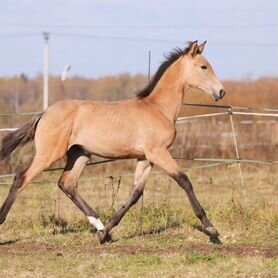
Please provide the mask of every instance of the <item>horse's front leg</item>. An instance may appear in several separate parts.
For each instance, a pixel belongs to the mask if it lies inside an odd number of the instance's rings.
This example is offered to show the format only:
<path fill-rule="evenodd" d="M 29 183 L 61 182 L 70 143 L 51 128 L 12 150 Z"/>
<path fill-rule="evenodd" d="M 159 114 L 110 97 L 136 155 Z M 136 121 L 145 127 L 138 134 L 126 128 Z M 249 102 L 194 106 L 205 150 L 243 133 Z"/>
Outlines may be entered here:
<path fill-rule="evenodd" d="M 181 172 L 176 162 L 171 155 L 167 149 L 160 149 L 158 150 L 153 150 L 146 154 L 147 159 L 152 163 L 156 165 L 166 171 L 178 184 L 181 188 L 185 190 L 186 193 L 194 211 L 196 216 L 197 216 L 203 225 L 203 232 L 212 237 L 217 237 L 219 234 L 207 217 L 205 212 L 198 200 L 194 192 L 193 187 L 187 175 Z"/>
<path fill-rule="evenodd" d="M 110 238 L 109 233 L 112 228 L 118 224 L 125 214 L 138 200 L 142 194 L 144 190 L 144 187 L 146 183 L 152 168 L 152 164 L 145 160 L 140 160 L 137 164 L 134 181 L 134 186 L 129 200 L 117 211 L 113 217 L 111 217 L 106 226 L 104 230 L 98 231 L 98 236 L 101 243 L 103 243 L 109 240 Z"/>

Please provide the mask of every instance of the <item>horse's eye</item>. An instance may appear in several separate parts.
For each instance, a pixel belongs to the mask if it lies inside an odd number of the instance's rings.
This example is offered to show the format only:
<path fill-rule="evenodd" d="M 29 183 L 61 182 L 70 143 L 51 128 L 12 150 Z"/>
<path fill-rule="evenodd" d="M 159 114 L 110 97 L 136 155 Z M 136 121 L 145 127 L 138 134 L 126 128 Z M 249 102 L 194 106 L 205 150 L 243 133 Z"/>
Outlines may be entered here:
<path fill-rule="evenodd" d="M 205 70 L 208 68 L 206 67 L 208 66 L 204 65 L 200 67 Z"/>

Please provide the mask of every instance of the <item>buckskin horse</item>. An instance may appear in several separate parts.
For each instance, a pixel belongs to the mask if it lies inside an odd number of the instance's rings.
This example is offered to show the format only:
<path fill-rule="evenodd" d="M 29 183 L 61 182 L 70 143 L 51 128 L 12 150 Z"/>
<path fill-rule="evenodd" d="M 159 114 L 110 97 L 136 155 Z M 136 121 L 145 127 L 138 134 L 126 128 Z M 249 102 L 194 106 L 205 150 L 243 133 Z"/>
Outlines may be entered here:
<path fill-rule="evenodd" d="M 66 155 L 67 159 L 66 165 L 58 183 L 59 187 L 88 218 L 89 222 L 96 227 L 100 242 L 104 243 L 110 239 L 110 230 L 117 225 L 125 214 L 138 200 L 142 194 L 153 165 L 157 165 L 176 181 L 179 186 L 186 192 L 195 213 L 203 225 L 202 230 L 208 235 L 216 238 L 219 234 L 207 217 L 205 212 L 196 197 L 191 183 L 187 175 L 182 172 L 168 150 L 175 138 L 176 134 L 175 123 L 179 114 L 185 92 L 190 88 L 198 88 L 211 95 L 216 101 L 224 97 L 225 92 L 221 83 L 216 76 L 211 66 L 202 54 L 206 42 L 199 45 L 197 41 L 188 44 L 185 49 L 176 49 L 170 53 L 164 62 L 160 66 L 149 84 L 133 98 L 116 102 L 98 102 L 87 100 L 68 100 L 57 102 L 19 129 L 3 137 L 0 153 L 0 161 L 12 153 L 15 148 L 22 146 L 34 140 L 36 149 L 34 158 L 28 168 L 16 174 L 8 195 L 0 210 L 0 225 L 4 222 L 11 207 L 19 193 L 39 174 L 53 163 Z M 137 159 L 133 190 L 129 199 L 104 226 L 97 213 L 79 194 L 77 190 L 79 178 L 91 155 L 114 159 L 129 158 Z"/>

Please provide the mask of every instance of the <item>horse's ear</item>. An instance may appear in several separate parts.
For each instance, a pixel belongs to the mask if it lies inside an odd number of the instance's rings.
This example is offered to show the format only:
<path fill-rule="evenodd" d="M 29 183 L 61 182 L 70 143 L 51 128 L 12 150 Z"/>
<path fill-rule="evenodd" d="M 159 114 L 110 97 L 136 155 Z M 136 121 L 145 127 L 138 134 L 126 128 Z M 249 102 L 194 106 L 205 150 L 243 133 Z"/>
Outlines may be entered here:
<path fill-rule="evenodd" d="M 205 47 L 207 41 L 204 41 L 203 43 L 198 46 L 198 54 L 202 54 L 203 51 Z"/>
<path fill-rule="evenodd" d="M 195 57 L 198 53 L 198 41 L 196 41 L 198 40 L 194 41 L 191 45 L 189 50 L 188 53 L 189 54 L 193 57 Z"/>

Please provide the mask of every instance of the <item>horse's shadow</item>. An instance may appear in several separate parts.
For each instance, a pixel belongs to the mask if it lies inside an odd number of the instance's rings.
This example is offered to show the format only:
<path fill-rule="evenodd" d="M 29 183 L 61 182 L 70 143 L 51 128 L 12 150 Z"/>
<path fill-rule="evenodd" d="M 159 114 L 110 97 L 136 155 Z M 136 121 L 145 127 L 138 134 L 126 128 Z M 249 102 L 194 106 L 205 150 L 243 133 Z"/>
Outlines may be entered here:
<path fill-rule="evenodd" d="M 19 240 L 19 239 L 15 239 L 15 240 L 1 241 L 0 242 L 0 246 L 1 246 L 11 245 L 16 243 L 21 240 Z"/>

